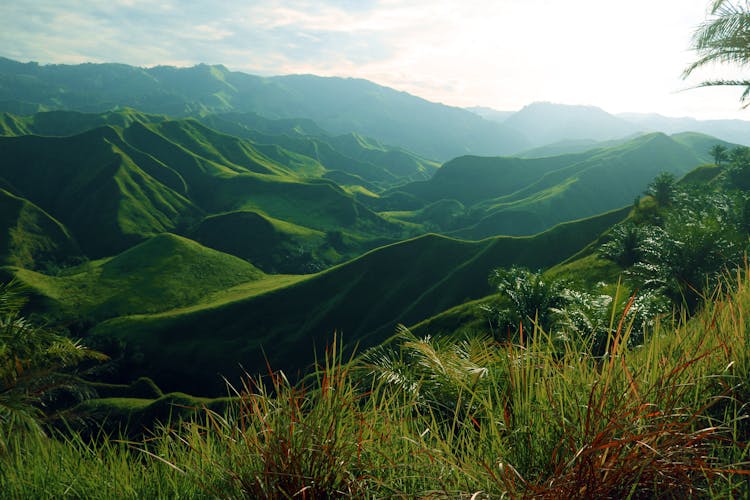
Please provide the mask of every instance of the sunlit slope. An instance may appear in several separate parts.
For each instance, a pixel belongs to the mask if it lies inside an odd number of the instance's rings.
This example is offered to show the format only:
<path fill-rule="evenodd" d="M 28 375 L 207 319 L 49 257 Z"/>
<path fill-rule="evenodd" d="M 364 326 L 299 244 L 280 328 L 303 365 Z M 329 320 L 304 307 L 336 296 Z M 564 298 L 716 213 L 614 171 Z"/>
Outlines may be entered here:
<path fill-rule="evenodd" d="M 398 188 L 398 192 L 408 194 L 426 204 L 450 197 L 462 203 L 465 209 L 462 217 L 454 217 L 461 224 L 441 227 L 448 234 L 463 238 L 475 239 L 499 234 L 526 235 L 542 231 L 560 222 L 589 216 L 631 203 L 659 173 L 666 171 L 679 176 L 707 160 L 709 145 L 722 142 L 713 138 L 696 134 L 685 134 L 673 137 L 658 133 L 640 136 L 618 145 L 579 153 L 533 159 L 462 157 L 447 163 L 428 181 L 412 183 Z M 414 214 L 392 214 L 404 220 L 429 221 Z"/>
<path fill-rule="evenodd" d="M 285 149 L 317 160 L 330 171 L 337 171 L 358 176 L 367 181 L 385 187 L 403 183 L 410 180 L 422 180 L 430 178 L 439 165 L 401 148 L 385 146 L 373 139 L 369 139 L 353 133 L 335 137 L 317 128 L 311 121 L 283 119 L 271 120 L 252 113 L 227 113 L 202 117 L 201 121 L 213 128 L 232 135 L 252 140 L 259 148 L 261 144 L 281 146 Z"/>
<path fill-rule="evenodd" d="M 12 265 L 31 269 L 58 266 L 79 255 L 80 251 L 77 244 L 64 226 L 40 208 L 27 200 L 14 195 L 4 189 L 0 189 L 0 265 Z"/>
<path fill-rule="evenodd" d="M 73 137 L 57 138 L 30 136 L 0 138 L 0 155 L 3 159 L 0 169 L 0 177 L 14 195 L 25 197 L 64 224 L 89 256 L 97 257 L 116 253 L 142 240 L 148 235 L 173 230 L 180 219 L 192 217 L 199 211 L 190 201 L 149 174 L 146 167 L 142 168 L 119 147 L 121 139 L 116 130 L 110 127 L 103 127 Z"/>
<path fill-rule="evenodd" d="M 208 305 L 163 313 L 119 318 L 99 324 L 93 332 L 105 338 L 122 340 L 143 354 L 143 365 L 136 367 L 167 388 L 190 387 L 199 392 L 220 391 L 222 386 L 215 374 L 237 375 L 239 363 L 252 372 L 265 366 L 262 349 L 273 367 L 296 371 L 311 362 L 312 346 L 322 347 L 335 330 L 344 333 L 347 343 L 373 344 L 391 335 L 397 322 L 413 323 L 455 305 L 488 294 L 487 275 L 493 267 L 517 264 L 535 268 L 548 267 L 575 253 L 607 228 L 624 217 L 627 211 L 620 210 L 589 219 L 565 224 L 537 236 L 520 238 L 502 237 L 475 242 L 461 241 L 435 235 L 428 235 L 378 249 L 350 262 L 290 285 L 238 297 Z"/>
<path fill-rule="evenodd" d="M 190 152 L 218 163 L 235 163 L 258 173 L 285 173 L 302 177 L 327 177 L 329 173 L 343 172 L 363 178 L 360 184 L 377 183 L 376 191 L 411 181 L 428 179 L 440 165 L 401 148 L 385 146 L 373 139 L 351 134 L 333 137 L 308 119 L 268 119 L 253 113 L 225 113 L 200 116 L 200 123 L 193 120 L 178 120 L 162 115 L 147 114 L 128 108 L 102 113 L 86 113 L 64 110 L 42 112 L 26 116 L 0 113 L 0 136 L 36 135 L 49 136 L 71 136 L 107 125 L 128 129 L 132 124 L 141 124 L 168 140 L 179 144 Z M 140 137 L 133 131 L 133 137 Z"/>
<path fill-rule="evenodd" d="M 546 174 L 536 182 L 513 194 L 479 204 L 488 214 L 475 226 L 458 234 L 465 237 L 480 237 L 487 234 L 525 234 L 540 230 L 563 221 L 592 215 L 631 202 L 642 193 L 650 181 L 661 172 L 670 172 L 679 177 L 705 161 L 688 147 L 663 134 L 658 133 L 639 137 L 625 144 L 596 153 L 583 161 Z"/>
<path fill-rule="evenodd" d="M 208 216 L 190 232 L 190 236 L 197 241 L 209 247 L 246 259 L 265 271 L 274 273 L 313 272 L 338 261 L 340 257 L 335 250 L 327 245 L 325 233 L 300 226 L 248 210 L 240 210 Z M 317 263 L 318 269 L 312 268 Z"/>
<path fill-rule="evenodd" d="M 194 241 L 164 232 L 114 257 L 90 262 L 67 270 L 56 277 L 22 269 L 6 269 L 46 301 L 45 307 L 52 315 L 67 320 L 85 320 L 93 322 L 125 314 L 157 312 L 188 305 L 204 300 L 211 294 L 244 283 L 259 280 L 266 277 L 261 271 L 242 259 L 204 247 Z"/>
<path fill-rule="evenodd" d="M 219 133 L 193 120 L 156 120 L 146 123 L 134 118 L 126 128 L 103 126 L 71 137 L 42 137 L 38 136 L 0 137 L 0 152 L 6 160 L 0 166 L 0 185 L 15 195 L 28 199 L 65 225 L 88 257 L 97 258 L 117 253 L 149 236 L 164 232 L 188 233 L 207 215 L 236 211 L 254 211 L 264 216 L 307 228 L 308 232 L 343 231 L 358 240 L 394 238 L 404 234 L 405 225 L 397 221 L 386 220 L 366 207 L 331 180 L 314 178 L 328 172 L 319 162 L 276 146 L 257 146 L 245 140 Z"/>

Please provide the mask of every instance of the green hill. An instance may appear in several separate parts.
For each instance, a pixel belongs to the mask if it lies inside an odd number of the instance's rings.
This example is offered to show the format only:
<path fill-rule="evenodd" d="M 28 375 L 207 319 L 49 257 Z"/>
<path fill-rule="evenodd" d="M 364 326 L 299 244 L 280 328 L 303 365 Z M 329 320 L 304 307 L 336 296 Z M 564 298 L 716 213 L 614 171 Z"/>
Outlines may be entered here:
<path fill-rule="evenodd" d="M 404 185 L 397 189 L 427 203 L 452 197 L 465 205 L 464 215 L 458 214 L 460 223 L 441 227 L 447 234 L 462 238 L 475 239 L 498 234 L 519 235 L 535 234 L 563 221 L 586 217 L 628 204 L 644 191 L 650 181 L 663 170 L 679 176 L 707 160 L 709 144 L 721 142 L 713 138 L 694 134 L 671 137 L 658 133 L 641 136 L 618 145 L 572 154 L 530 159 L 461 157 L 445 164 L 431 180 Z M 430 222 L 412 211 L 391 215 L 406 221 Z M 386 193 L 384 197 L 395 194 L 395 190 Z"/>
<path fill-rule="evenodd" d="M 410 181 L 428 179 L 440 165 L 403 149 L 384 146 L 375 140 L 349 134 L 344 136 L 332 137 L 309 120 L 267 119 L 253 113 L 235 113 L 213 114 L 200 117 L 200 124 L 191 120 L 175 120 L 163 115 L 151 115 L 127 108 L 103 113 L 85 113 L 59 110 L 20 116 L 0 112 L 0 136 L 38 135 L 45 136 L 72 136 L 106 125 L 126 129 L 137 123 L 170 141 L 179 144 L 190 152 L 217 163 L 237 164 L 251 171 L 262 173 L 282 173 L 303 177 L 325 177 L 330 172 L 343 172 L 363 178 L 359 184 L 377 191 Z M 132 137 L 140 137 L 145 132 L 135 130 Z"/>
<path fill-rule="evenodd" d="M 68 137 L 42 137 L 34 135 L 0 138 L 0 153 L 7 159 L 0 167 L 0 181 L 7 191 L 32 202 L 62 223 L 81 246 L 83 254 L 92 259 L 115 254 L 155 234 L 170 232 L 186 234 L 207 215 L 241 211 L 255 211 L 263 217 L 301 226 L 292 239 L 304 249 L 316 248 L 316 254 L 296 255 L 295 270 L 315 270 L 372 247 L 375 241 L 392 240 L 414 230 L 413 225 L 385 219 L 363 205 L 351 194 L 329 179 L 317 178 L 330 172 L 316 160 L 274 145 L 260 145 L 215 131 L 196 121 L 146 117 L 127 111 L 102 115 L 72 114 L 72 122 L 93 123 L 104 120 L 128 123 L 125 128 L 109 125 Z M 320 248 L 321 232 L 344 232 L 345 249 Z M 250 252 L 265 268 L 273 268 L 286 259 L 285 254 L 275 255 L 271 246 L 254 245 L 269 251 L 265 256 Z M 233 234 L 226 234 L 226 242 L 215 232 L 210 241 L 221 249 L 233 248 Z M 39 114 L 26 120 L 31 125 L 40 121 Z M 61 120 L 67 113 L 50 113 Z M 314 234 L 318 235 L 309 242 L 302 241 Z"/>
<path fill-rule="evenodd" d="M 0 170 L 0 177 L 15 195 L 24 197 L 64 224 L 89 256 L 98 257 L 118 252 L 142 240 L 149 235 L 174 230 L 180 219 L 192 217 L 199 211 L 190 201 L 160 182 L 138 165 L 119 146 L 122 142 L 118 132 L 109 126 L 68 138 L 53 138 L 30 136 L 0 138 L 0 156 L 4 157 Z"/>
<path fill-rule="evenodd" d="M 13 195 L 4 189 L 0 189 L 0 264 L 36 269 L 63 264 L 80 255 L 80 249 L 65 227 L 40 208 L 27 200 Z"/>
<path fill-rule="evenodd" d="M 474 242 L 461 241 L 435 235 L 428 235 L 381 248 L 345 264 L 287 285 L 278 280 L 278 287 L 235 287 L 213 302 L 154 315 L 141 315 L 118 318 L 99 324 L 92 332 L 100 339 L 123 341 L 139 355 L 132 368 L 135 372 L 149 375 L 168 390 L 184 387 L 200 393 L 215 393 L 223 389 L 218 373 L 233 377 L 239 373 L 239 363 L 252 372 L 263 368 L 266 357 L 272 366 L 292 372 L 304 369 L 311 361 L 312 345 L 322 348 L 334 331 L 342 331 L 348 344 L 372 345 L 390 336 L 397 323 L 413 323 L 456 305 L 489 294 L 486 278 L 491 268 L 516 264 L 537 268 L 548 267 L 574 254 L 610 226 L 625 217 L 627 210 L 620 210 L 597 217 L 561 225 L 534 237 L 500 237 Z"/>
<path fill-rule="evenodd" d="M 383 146 L 373 139 L 359 138 L 359 140 L 350 140 L 355 134 L 333 137 L 321 130 L 317 130 L 306 120 L 265 119 L 254 113 L 227 113 L 202 117 L 200 121 L 215 129 L 233 135 L 251 140 L 257 144 L 276 145 L 316 160 L 322 164 L 330 171 L 339 171 L 360 177 L 367 182 L 376 183 L 385 188 L 413 180 L 423 180 L 429 178 L 434 172 L 438 164 L 420 157 L 414 153 L 398 148 Z"/>
<path fill-rule="evenodd" d="M 46 308 L 56 316 L 68 320 L 83 319 L 94 321 L 133 313 L 158 312 L 199 302 L 211 294 L 239 284 L 262 279 L 265 275 L 254 266 L 239 258 L 204 247 L 193 241 L 168 233 L 164 233 L 149 239 L 114 257 L 86 263 L 53 277 L 23 269 L 10 269 L 14 275 L 47 301 Z"/>
<path fill-rule="evenodd" d="M 298 274 L 315 272 L 341 260 L 335 249 L 326 244 L 326 236 L 324 232 L 313 230 L 251 211 L 243 210 L 214 215 L 205 218 L 190 233 L 192 238 L 209 247 L 246 259 L 267 272 L 273 273 Z"/>

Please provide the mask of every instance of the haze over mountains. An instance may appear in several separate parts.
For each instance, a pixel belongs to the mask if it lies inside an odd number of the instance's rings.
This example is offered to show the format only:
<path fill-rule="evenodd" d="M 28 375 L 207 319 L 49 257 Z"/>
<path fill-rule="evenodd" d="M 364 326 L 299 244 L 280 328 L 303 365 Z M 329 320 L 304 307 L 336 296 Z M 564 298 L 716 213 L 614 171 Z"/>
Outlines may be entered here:
<path fill-rule="evenodd" d="M 545 102 L 536 102 L 528 105 L 517 112 L 500 111 L 484 107 L 467 108 L 488 120 L 503 124 L 523 134 L 532 148 L 557 146 L 559 151 L 567 146 L 571 152 L 592 146 L 601 141 L 617 140 L 640 133 L 661 132 L 669 135 L 684 132 L 697 132 L 714 136 L 729 142 L 746 145 L 750 145 L 750 121 L 738 120 L 699 120 L 687 117 L 678 118 L 661 116 L 657 114 L 628 113 L 610 114 L 595 106 L 567 105 Z"/>
<path fill-rule="evenodd" d="M 750 122 L 731 120 L 702 121 L 690 119 L 631 114 L 611 115 L 596 107 L 533 103 L 514 113 L 478 107 L 467 110 L 436 103 L 364 80 L 347 78 L 328 78 L 306 75 L 263 77 L 232 71 L 221 65 L 200 65 L 188 68 L 163 67 L 141 68 L 119 64 L 47 65 L 18 62 L 0 57 L 0 110 L 18 114 L 30 114 L 40 111 L 63 109 L 100 113 L 118 106 L 131 107 L 143 112 L 179 116 L 232 112 L 253 112 L 268 118 L 309 119 L 333 136 L 355 132 L 386 144 L 404 147 L 427 158 L 443 161 L 465 154 L 488 156 L 517 154 L 530 149 L 562 141 L 604 141 L 640 133 L 657 131 L 669 134 L 691 131 L 713 135 L 726 141 L 746 144 Z"/>
<path fill-rule="evenodd" d="M 343 330 L 351 343 L 374 344 L 388 337 L 398 323 L 413 324 L 491 292 L 485 278 L 494 267 L 520 264 L 534 269 L 547 268 L 576 255 L 628 214 L 633 202 L 660 171 L 680 176 L 710 161 L 712 145 L 735 146 L 724 137 L 741 138 L 747 122 L 705 122 L 607 114 L 599 108 L 535 103 L 514 114 L 476 108 L 470 111 L 435 103 L 365 81 L 304 75 L 266 78 L 229 71 L 221 66 L 137 68 L 119 64 L 41 65 L 0 59 L 0 273 L 25 283 L 33 292 L 32 308 L 48 320 L 63 323 L 104 345 L 124 346 L 125 373 L 147 374 L 168 388 L 210 393 L 223 384 L 214 374 L 239 366 L 258 368 L 266 357 L 278 367 L 303 369 L 313 359 L 312 343 L 321 347 L 333 331 Z M 718 131 L 715 136 L 694 131 L 700 128 Z"/>

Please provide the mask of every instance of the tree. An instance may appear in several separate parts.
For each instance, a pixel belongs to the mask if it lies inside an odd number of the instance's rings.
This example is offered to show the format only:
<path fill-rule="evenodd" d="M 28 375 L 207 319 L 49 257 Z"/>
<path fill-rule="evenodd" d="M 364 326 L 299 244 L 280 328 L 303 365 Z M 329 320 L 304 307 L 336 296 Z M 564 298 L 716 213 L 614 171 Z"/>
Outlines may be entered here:
<path fill-rule="evenodd" d="M 548 279 L 539 274 L 523 268 L 513 267 L 509 269 L 499 268 L 493 271 L 489 280 L 491 285 L 494 285 L 499 293 L 511 302 L 511 308 L 506 311 L 500 311 L 499 318 L 500 327 L 517 328 L 522 323 L 525 329 L 533 330 L 535 325 L 542 330 L 549 331 L 559 313 L 567 304 L 568 294 L 566 283 L 561 280 Z"/>
<path fill-rule="evenodd" d="M 738 189 L 746 191 L 750 189 L 750 148 L 741 146 L 733 149 L 729 154 L 729 158 L 730 162 L 727 171 L 727 175 L 732 186 Z"/>
<path fill-rule="evenodd" d="M 677 304 L 683 304 L 693 311 L 701 302 L 704 291 L 711 291 L 718 283 L 726 270 L 736 268 L 742 261 L 747 239 L 743 227 L 744 198 L 740 195 L 732 195 L 710 192 L 706 193 L 693 193 L 688 201 L 682 200 L 665 214 L 662 226 L 652 226 L 647 229 L 642 229 L 641 258 L 627 273 L 629 277 L 639 283 L 641 288 L 658 291 Z"/>
<path fill-rule="evenodd" d="M 712 146 L 709 152 L 713 159 L 716 165 L 721 166 L 725 161 L 729 159 L 728 151 L 727 147 L 719 144 L 715 144 L 717 145 Z"/>
<path fill-rule="evenodd" d="M 599 252 L 601 256 L 614 262 L 625 268 L 629 267 L 639 261 L 642 253 L 640 248 L 642 237 L 639 227 L 632 223 L 626 223 L 615 226 L 610 235 L 610 239 L 599 248 Z"/>
<path fill-rule="evenodd" d="M 687 77 L 699 68 L 716 63 L 726 63 L 741 66 L 750 63 L 750 5 L 747 1 L 737 0 L 715 0 L 710 10 L 710 18 L 700 25 L 693 36 L 692 47 L 700 57 L 684 71 L 683 78 Z M 742 86 L 746 88 L 741 96 L 741 101 L 746 102 L 745 107 L 749 105 L 748 99 L 750 95 L 750 80 L 712 80 L 701 83 L 697 87 L 716 86 Z"/>
<path fill-rule="evenodd" d="M 88 359 L 103 360 L 105 355 L 87 349 L 78 342 L 36 325 L 21 315 L 21 311 L 26 302 L 22 287 L 16 281 L 0 285 L 0 451 L 4 446 L 4 436 L 9 436 L 13 432 L 34 430 L 41 432 L 40 419 L 42 415 L 40 408 L 46 395 L 56 389 L 75 386 L 76 381 L 66 371 Z"/>
<path fill-rule="evenodd" d="M 649 184 L 646 193 L 652 196 L 661 207 L 665 207 L 670 205 L 674 196 L 675 186 L 675 179 L 674 175 L 668 172 L 662 172 Z"/>

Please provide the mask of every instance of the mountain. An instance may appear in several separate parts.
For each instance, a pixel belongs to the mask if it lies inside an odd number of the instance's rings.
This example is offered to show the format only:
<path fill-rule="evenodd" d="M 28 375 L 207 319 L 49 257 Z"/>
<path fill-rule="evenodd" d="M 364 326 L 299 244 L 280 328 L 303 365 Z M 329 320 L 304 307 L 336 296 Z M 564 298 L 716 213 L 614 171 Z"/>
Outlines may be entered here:
<path fill-rule="evenodd" d="M 194 116 L 225 112 L 254 112 L 267 117 L 289 119 L 308 118 L 334 134 L 357 133 L 385 143 L 404 147 L 426 157 L 443 160 L 463 154 L 507 154 L 530 147 L 522 135 L 500 124 L 488 121 L 466 110 L 435 103 L 364 80 L 297 75 L 266 78 L 228 70 L 222 66 L 199 65 L 189 68 L 166 67 L 140 68 L 119 64 L 47 65 L 18 62 L 0 57 L 0 110 L 14 113 L 66 109 L 89 112 L 102 112 L 126 106 L 145 112 L 178 116 Z"/>
<path fill-rule="evenodd" d="M 466 108 L 467 110 L 472 112 L 488 120 L 493 121 L 498 123 L 502 123 L 515 113 L 515 111 L 503 111 L 481 106 L 475 106 Z"/>
<path fill-rule="evenodd" d="M 533 148 L 562 141 L 577 140 L 587 140 L 602 141 L 616 139 L 635 134 L 641 131 L 640 127 L 606 112 L 599 108 L 591 106 L 578 106 L 558 104 L 546 102 L 537 102 L 526 106 L 522 109 L 505 120 L 503 124 L 523 134 L 531 143 Z"/>
<path fill-rule="evenodd" d="M 631 203 L 661 171 L 667 171 L 680 175 L 701 164 L 710 161 L 709 148 L 716 143 L 727 144 L 714 138 L 698 134 L 682 134 L 671 137 L 659 133 L 641 136 L 616 146 L 599 148 L 580 153 L 529 159 L 498 157 L 460 157 L 447 163 L 428 181 L 410 183 L 392 192 L 404 193 L 423 202 L 423 206 L 445 199 L 454 199 L 465 206 L 463 216 L 455 216 L 452 226 L 443 228 L 446 233 L 457 237 L 475 239 L 498 234 L 527 235 L 542 231 L 560 222 L 586 217 Z M 389 212 L 391 217 L 408 221 L 414 220 L 414 210 Z"/>
<path fill-rule="evenodd" d="M 4 182 L 8 191 L 31 202 L 65 225 L 87 255 L 97 257 L 116 253 L 140 241 L 147 235 L 173 230 L 179 225 L 179 221 L 197 216 L 200 210 L 181 193 L 174 173 L 162 164 L 142 162 L 140 166 L 127 153 L 118 131 L 108 126 L 67 138 L 51 138 L 35 136 L 7 137 L 0 138 L 0 156 L 3 160 L 0 170 L 0 182 Z M 171 187 L 159 181 L 159 177 L 174 179 Z"/>
<path fill-rule="evenodd" d="M 419 231 L 402 222 L 385 219 L 357 201 L 354 196 L 327 177 L 342 171 L 330 170 L 314 158 L 271 144 L 259 144 L 215 131 L 195 120 L 176 120 L 126 111 L 99 115 L 71 114 L 68 122 L 66 112 L 41 113 L 30 117 L 3 116 L 18 131 L 54 133 L 53 127 L 39 124 L 64 122 L 61 128 L 66 131 L 93 126 L 97 127 L 69 137 L 20 136 L 0 137 L 0 153 L 5 159 L 0 166 L 0 185 L 10 195 L 36 207 L 58 222 L 80 247 L 80 258 L 100 258 L 118 253 L 158 233 L 172 232 L 195 237 L 219 249 L 232 251 L 241 257 L 257 259 L 260 266 L 271 272 L 312 272 L 357 255 L 376 246 Z M 9 220 L 0 230 L 15 231 L 16 222 Z M 253 235 L 268 236 L 262 245 L 253 240 Z M 396 151 L 397 157 L 402 154 L 418 163 L 420 158 Z M 392 151 L 386 147 L 376 150 L 386 157 Z M 384 168 L 362 162 L 376 173 Z M 97 125 L 103 122 L 117 122 L 123 126 Z M 231 227 L 231 232 L 216 230 Z"/>
<path fill-rule="evenodd" d="M 80 248 L 64 226 L 43 210 L 27 200 L 14 195 L 4 189 L 0 189 L 0 265 L 10 265 L 32 269 L 47 268 L 68 263 L 80 255 Z"/>
<path fill-rule="evenodd" d="M 257 145 L 277 146 L 315 159 L 326 166 L 329 171 L 325 176 L 341 179 L 347 178 L 346 184 L 372 187 L 376 191 L 412 180 L 423 180 L 429 178 L 440 165 L 401 148 L 386 146 L 373 139 L 354 133 L 332 136 L 315 127 L 313 122 L 305 120 L 268 119 L 254 113 L 224 113 L 204 116 L 200 118 L 201 122 L 216 130 L 253 141 Z M 355 180 L 347 176 L 356 176 Z"/>
<path fill-rule="evenodd" d="M 623 113 L 616 116 L 634 124 L 645 131 L 659 131 L 669 134 L 674 134 L 682 132 L 696 132 L 716 137 L 728 142 L 750 146 L 750 121 L 740 120 L 699 120 L 687 117 L 680 118 L 668 117 L 656 114 Z"/>
<path fill-rule="evenodd" d="M 348 345 L 373 345 L 391 336 L 397 323 L 413 323 L 458 304 L 490 293 L 486 278 L 492 268 L 516 264 L 536 268 L 545 268 L 574 254 L 627 214 L 625 209 L 570 224 L 564 224 L 537 236 L 524 238 L 498 237 L 475 242 L 461 241 L 436 235 L 427 235 L 380 248 L 351 261 L 318 274 L 284 283 L 285 277 L 268 277 L 279 284 L 265 280 L 235 287 L 217 296 L 215 301 L 157 314 L 126 316 L 99 323 L 93 330 L 94 337 L 109 342 L 125 342 L 133 373 L 147 374 L 168 390 L 186 388 L 198 393 L 215 394 L 225 389 L 218 373 L 234 378 L 241 373 L 240 365 L 252 372 L 262 370 L 267 361 L 275 369 L 284 369 L 291 377 L 313 362 L 314 346 L 321 350 L 335 331 L 342 332 Z"/>
<path fill-rule="evenodd" d="M 412 180 L 422 180 L 431 177 L 440 164 L 421 157 L 405 149 L 386 146 L 373 139 L 351 134 L 334 137 L 329 135 L 310 120 L 268 119 L 254 113 L 226 113 L 201 116 L 199 121 L 209 129 L 252 142 L 254 148 L 278 162 L 295 165 L 294 169 L 309 176 L 334 177 L 343 174 L 357 176 L 349 180 L 377 191 Z M 71 136 L 105 125 L 126 128 L 136 123 L 145 124 L 157 124 L 174 120 L 164 115 L 145 114 L 129 108 L 101 113 L 84 113 L 73 111 L 55 111 L 41 112 L 26 116 L 19 116 L 4 112 L 0 113 L 0 136 L 38 135 L 47 136 Z M 200 133 L 209 133 L 205 127 Z"/>

